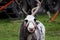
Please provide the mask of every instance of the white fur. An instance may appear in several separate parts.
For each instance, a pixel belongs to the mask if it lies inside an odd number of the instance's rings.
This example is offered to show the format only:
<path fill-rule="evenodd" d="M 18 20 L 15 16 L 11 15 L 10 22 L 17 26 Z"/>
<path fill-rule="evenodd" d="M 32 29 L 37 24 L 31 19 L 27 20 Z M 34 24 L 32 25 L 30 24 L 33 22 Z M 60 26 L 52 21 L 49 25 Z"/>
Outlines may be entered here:
<path fill-rule="evenodd" d="M 34 29 L 34 26 L 32 22 L 30 24 L 29 22 L 28 31 L 30 27 L 31 30 L 32 29 Z"/>
<path fill-rule="evenodd" d="M 34 34 L 36 35 L 37 39 L 38 40 L 45 40 L 45 27 L 40 21 L 36 21 L 38 22 L 37 27 L 39 29 L 36 29 Z M 35 17 L 31 15 L 28 15 L 25 19 L 26 21 L 27 19 L 29 24 L 28 27 L 28 32 L 30 27 L 31 28 L 33 29 L 34 27 L 34 22 L 35 24 L 34 19 Z M 31 40 L 31 34 L 28 38 L 30 37 Z"/>
<path fill-rule="evenodd" d="M 36 34 L 37 40 L 41 39 L 39 40 L 45 40 L 45 27 L 42 23 L 38 21 L 40 23 L 37 25 L 38 29 L 36 29 L 35 34 Z M 41 33 L 41 31 L 42 31 L 42 32 Z"/>
<path fill-rule="evenodd" d="M 28 30 L 29 32 L 29 28 L 34 29 L 34 23 L 35 25 L 34 19 L 35 17 L 31 15 L 28 15 L 25 19 L 26 21 L 27 19 L 29 24 L 28 26 Z"/>
<path fill-rule="evenodd" d="M 26 21 L 26 19 L 30 21 L 34 21 L 33 20 L 35 17 L 32 15 L 27 15 L 25 19 Z"/>

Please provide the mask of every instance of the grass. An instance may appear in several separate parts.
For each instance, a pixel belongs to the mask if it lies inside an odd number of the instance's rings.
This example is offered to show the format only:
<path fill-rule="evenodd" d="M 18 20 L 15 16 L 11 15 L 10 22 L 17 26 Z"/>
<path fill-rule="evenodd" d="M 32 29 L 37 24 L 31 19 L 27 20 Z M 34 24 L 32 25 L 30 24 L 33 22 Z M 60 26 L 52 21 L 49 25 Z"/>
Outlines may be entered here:
<path fill-rule="evenodd" d="M 50 23 L 48 18 L 46 14 L 45 14 L 42 16 L 43 15 L 37 16 L 37 19 L 41 21 L 45 26 L 46 30 L 46 40 L 60 40 L 60 14 L 59 14 L 53 23 Z"/>
<path fill-rule="evenodd" d="M 18 40 L 19 38 L 19 32 L 20 26 L 22 21 L 20 20 L 15 20 L 3 19 L 5 20 L 0 20 L 0 40 Z M 42 22 L 45 26 L 46 30 L 46 40 L 60 40 L 60 14 L 58 15 L 55 21 L 56 22 L 50 23 L 47 15 L 46 14 L 42 14 L 38 16 L 37 15 L 37 19 Z"/>

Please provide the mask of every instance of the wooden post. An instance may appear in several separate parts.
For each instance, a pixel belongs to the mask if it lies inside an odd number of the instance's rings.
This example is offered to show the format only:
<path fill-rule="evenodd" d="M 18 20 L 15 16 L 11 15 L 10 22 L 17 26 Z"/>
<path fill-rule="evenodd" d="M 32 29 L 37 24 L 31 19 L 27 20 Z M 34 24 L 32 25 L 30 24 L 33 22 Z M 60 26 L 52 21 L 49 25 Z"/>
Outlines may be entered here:
<path fill-rule="evenodd" d="M 5 6 L 0 7 L 0 11 L 1 11 L 11 4 L 11 3 L 15 1 L 13 0 L 11 0 L 11 1 L 4 5 Z"/>

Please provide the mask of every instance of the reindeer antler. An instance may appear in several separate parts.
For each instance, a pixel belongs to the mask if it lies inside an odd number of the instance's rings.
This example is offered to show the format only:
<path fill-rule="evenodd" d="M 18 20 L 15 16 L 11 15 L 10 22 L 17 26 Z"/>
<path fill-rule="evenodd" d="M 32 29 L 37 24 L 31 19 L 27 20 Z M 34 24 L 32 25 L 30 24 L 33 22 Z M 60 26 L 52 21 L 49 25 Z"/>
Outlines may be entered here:
<path fill-rule="evenodd" d="M 22 8 L 22 11 L 27 15 L 29 14 Z"/>
<path fill-rule="evenodd" d="M 35 0 L 39 3 L 37 3 L 37 7 L 34 7 L 31 12 L 33 16 L 34 15 L 35 15 L 41 6 L 41 4 L 43 1 L 43 0 L 40 2 L 39 0 Z"/>
<path fill-rule="evenodd" d="M 15 1 L 18 5 L 20 9 L 20 2 L 19 4 L 18 0 L 16 0 Z M 22 11 L 27 15 L 27 13 L 22 7 Z"/>
<path fill-rule="evenodd" d="M 15 1 L 20 7 L 20 3 L 17 1 L 19 0 L 15 0 Z"/>

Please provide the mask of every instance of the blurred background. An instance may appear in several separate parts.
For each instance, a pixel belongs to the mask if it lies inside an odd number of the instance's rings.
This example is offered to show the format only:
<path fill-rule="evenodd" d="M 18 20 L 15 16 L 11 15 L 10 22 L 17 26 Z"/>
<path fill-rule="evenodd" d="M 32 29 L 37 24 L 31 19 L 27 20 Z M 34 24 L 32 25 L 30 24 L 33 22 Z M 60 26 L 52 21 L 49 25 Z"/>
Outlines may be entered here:
<path fill-rule="evenodd" d="M 26 16 L 27 15 L 23 12 L 22 7 L 27 13 L 31 12 L 29 11 L 33 9 L 32 8 L 36 7 L 36 3 L 38 3 L 34 0 L 0 0 L 0 40 L 18 40 L 19 38 L 19 34 L 20 26 Z M 38 0 L 43 2 L 41 4 L 40 6 L 42 7 L 40 7 L 38 12 L 36 14 L 36 18 L 44 24 L 46 29 L 46 40 L 60 40 L 60 0 Z"/>

